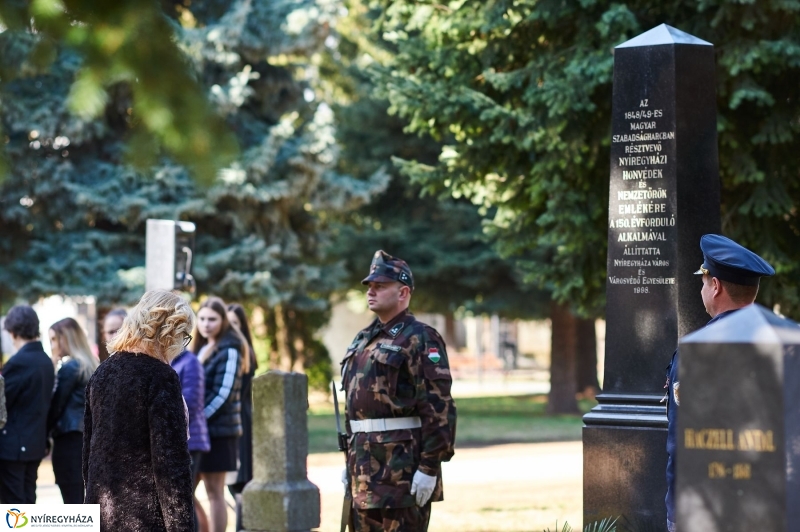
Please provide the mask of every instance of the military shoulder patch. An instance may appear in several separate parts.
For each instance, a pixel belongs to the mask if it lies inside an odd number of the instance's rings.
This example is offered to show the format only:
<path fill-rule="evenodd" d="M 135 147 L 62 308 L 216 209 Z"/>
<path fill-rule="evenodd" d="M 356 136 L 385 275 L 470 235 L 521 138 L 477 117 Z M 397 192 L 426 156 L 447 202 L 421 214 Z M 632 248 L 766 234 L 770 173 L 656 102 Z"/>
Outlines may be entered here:
<path fill-rule="evenodd" d="M 427 357 L 428 356 L 429 360 L 434 363 L 438 363 L 441 359 L 438 348 L 429 348 Z"/>
<path fill-rule="evenodd" d="M 675 382 L 674 384 L 673 382 L 673 395 L 675 403 L 678 407 L 680 405 L 679 390 L 680 384 L 679 382 Z"/>
<path fill-rule="evenodd" d="M 394 345 L 390 344 L 381 343 L 377 345 L 379 349 L 382 349 L 389 350 L 394 352 L 398 352 L 401 350 L 401 346 Z"/>
<path fill-rule="evenodd" d="M 402 322 L 400 322 L 396 324 L 389 330 L 389 333 L 393 338 L 396 337 L 403 328 L 405 324 Z"/>

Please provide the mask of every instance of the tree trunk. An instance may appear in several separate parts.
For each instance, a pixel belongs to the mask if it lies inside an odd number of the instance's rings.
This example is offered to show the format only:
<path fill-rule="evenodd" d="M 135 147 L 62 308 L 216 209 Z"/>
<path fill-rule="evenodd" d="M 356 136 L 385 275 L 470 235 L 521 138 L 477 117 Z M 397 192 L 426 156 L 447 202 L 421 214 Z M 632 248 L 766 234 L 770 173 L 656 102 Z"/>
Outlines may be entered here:
<path fill-rule="evenodd" d="M 577 319 L 570 311 L 568 306 L 552 302 L 551 307 L 551 323 L 552 321 L 550 380 L 551 388 L 548 399 L 547 414 L 574 414 L 579 412 L 577 405 L 575 390 L 576 386 Z"/>
<path fill-rule="evenodd" d="M 294 339 L 292 343 L 293 351 L 293 357 L 292 372 L 305 373 L 306 353 L 305 344 L 302 333 L 305 329 L 302 314 L 298 312 L 292 312 L 292 330 Z"/>
<path fill-rule="evenodd" d="M 277 330 L 275 309 L 264 305 L 261 307 L 264 311 L 264 319 L 265 337 L 267 340 L 267 350 L 268 365 L 269 369 L 280 369 L 280 359 L 277 347 Z"/>
<path fill-rule="evenodd" d="M 455 330 L 456 324 L 454 314 L 452 311 L 447 311 L 444 315 L 444 326 L 443 337 L 449 353 L 451 351 L 455 352 L 457 348 L 456 341 Z"/>
<path fill-rule="evenodd" d="M 584 319 L 578 318 L 577 323 L 577 387 L 576 391 L 584 397 L 589 398 L 594 398 L 599 391 L 599 384 L 597 376 L 597 345 L 594 319 Z"/>
<path fill-rule="evenodd" d="M 275 334 L 276 350 L 278 354 L 279 368 L 283 371 L 291 371 L 292 367 L 292 359 L 289 332 L 285 312 L 282 305 L 276 305 L 273 310 L 275 318 L 276 329 Z"/>

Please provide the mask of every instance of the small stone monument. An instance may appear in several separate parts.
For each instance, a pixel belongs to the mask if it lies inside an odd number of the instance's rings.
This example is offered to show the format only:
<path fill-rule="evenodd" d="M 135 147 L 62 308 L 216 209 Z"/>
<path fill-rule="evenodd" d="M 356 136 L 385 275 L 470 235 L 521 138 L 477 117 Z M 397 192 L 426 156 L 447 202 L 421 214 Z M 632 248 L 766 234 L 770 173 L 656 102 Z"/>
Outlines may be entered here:
<path fill-rule="evenodd" d="M 270 371 L 253 380 L 253 479 L 246 485 L 242 495 L 242 514 L 244 530 L 248 532 L 304 532 L 320 526 L 320 498 L 319 489 L 307 479 L 308 432 L 307 427 L 308 391 L 308 379 L 304 374 Z"/>
<path fill-rule="evenodd" d="M 703 233 L 720 233 L 720 198 L 718 164 L 714 48 L 710 43 L 663 24 L 614 48 L 608 246 L 605 362 L 603 392 L 597 397 L 599 405 L 584 417 L 584 523 L 619 515 L 640 530 L 666 529 L 666 462 L 667 417 L 663 400 L 666 369 L 679 338 L 705 325 L 708 320 L 700 296 L 701 280 L 692 274 L 704 260 L 698 244 Z"/>
<path fill-rule="evenodd" d="M 682 339 L 680 343 L 680 385 L 676 484 L 677 498 L 677 527 L 681 532 L 800 531 L 800 325 L 780 317 L 758 305 L 750 305 Z"/>

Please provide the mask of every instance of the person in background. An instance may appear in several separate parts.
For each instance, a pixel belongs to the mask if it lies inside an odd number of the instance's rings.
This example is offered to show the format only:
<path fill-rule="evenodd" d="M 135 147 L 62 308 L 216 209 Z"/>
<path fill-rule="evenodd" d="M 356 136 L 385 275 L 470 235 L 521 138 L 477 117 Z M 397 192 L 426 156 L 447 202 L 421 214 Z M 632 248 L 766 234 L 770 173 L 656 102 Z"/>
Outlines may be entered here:
<path fill-rule="evenodd" d="M 242 434 L 241 411 L 241 395 L 242 375 L 250 370 L 246 341 L 238 330 L 230 325 L 225 304 L 220 298 L 210 297 L 201 304 L 197 314 L 197 325 L 191 350 L 196 353 L 205 370 L 205 412 L 212 449 L 201 458 L 199 479 L 203 480 L 210 504 L 210 532 L 224 532 L 227 527 L 227 506 L 224 495 L 226 473 L 238 471 L 238 455 L 239 439 Z"/>
<path fill-rule="evenodd" d="M 206 419 L 203 412 L 205 397 L 205 376 L 203 368 L 195 354 L 185 349 L 181 354 L 172 361 L 171 365 L 178 375 L 180 380 L 182 393 L 187 406 L 189 418 L 189 437 L 188 446 L 192 462 L 192 487 L 196 484 L 199 472 L 199 466 L 202 455 L 210 450 L 210 443 Z M 205 515 L 196 513 L 196 518 L 198 523 L 202 520 L 206 520 L 205 525 L 207 529 L 207 519 Z M 195 496 L 193 500 L 196 509 L 200 506 Z"/>
<path fill-rule="evenodd" d="M 190 455 L 188 448 L 188 417 L 177 373 L 168 364 L 181 353 L 190 340 L 195 317 L 188 303 L 179 296 L 163 290 L 146 292 L 125 319 L 119 332 L 107 346 L 111 354 L 92 375 L 86 389 L 86 406 L 84 420 L 83 473 L 86 489 L 85 504 L 100 504 L 100 530 L 116 532 L 192 532 L 194 528 Z"/>
<path fill-rule="evenodd" d="M 84 499 L 84 489 L 81 466 L 84 423 L 85 389 L 91 376 L 98 366 L 98 361 L 93 355 L 86 335 L 77 322 L 71 318 L 65 318 L 53 324 L 49 331 L 53 363 L 57 366 L 56 385 L 50 405 L 48 420 L 48 432 L 53 439 L 52 464 L 56 483 L 59 487 L 65 504 L 82 504 Z"/>
<path fill-rule="evenodd" d="M 114 337 L 120 329 L 124 320 L 127 315 L 127 311 L 123 308 L 117 308 L 108 312 L 103 319 L 103 345 L 108 344 Z M 98 353 L 100 362 L 105 361 L 109 355 L 106 349 L 101 348 Z"/>
<path fill-rule="evenodd" d="M 242 436 L 239 442 L 239 456 L 240 466 L 234 483 L 229 484 L 229 490 L 236 500 L 236 530 L 243 530 L 243 525 L 241 519 L 241 494 L 245 486 L 252 478 L 252 383 L 257 367 L 257 363 L 253 347 L 253 343 L 246 313 L 242 305 L 236 303 L 227 305 L 227 317 L 232 326 L 239 330 L 246 341 L 249 354 L 249 371 L 243 373 L 242 379 L 241 400 Z"/>
<path fill-rule="evenodd" d="M 110 311 L 105 315 L 103 323 L 103 336 L 106 343 L 110 342 L 116 335 L 119 331 L 125 318 L 127 317 L 127 311 L 123 308 L 117 308 Z"/>
<path fill-rule="evenodd" d="M 39 338 L 39 319 L 32 307 L 25 305 L 11 307 L 6 317 L 4 327 L 10 334 L 16 353 L 8 360 L 2 372 L 5 382 L 5 393 L 7 413 L 7 423 L 0 432 L 0 504 L 36 504 L 36 485 L 39 464 L 46 454 L 47 428 L 47 419 L 55 378 L 52 362 L 44 351 Z"/>

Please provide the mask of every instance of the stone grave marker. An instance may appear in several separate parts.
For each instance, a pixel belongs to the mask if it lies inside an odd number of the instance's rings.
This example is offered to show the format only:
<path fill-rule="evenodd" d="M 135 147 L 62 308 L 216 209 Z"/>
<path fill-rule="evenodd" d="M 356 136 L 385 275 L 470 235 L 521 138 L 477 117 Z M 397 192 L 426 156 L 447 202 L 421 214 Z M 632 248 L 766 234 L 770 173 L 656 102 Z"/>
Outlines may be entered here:
<path fill-rule="evenodd" d="M 250 532 L 304 532 L 320 526 L 320 490 L 307 479 L 308 434 L 307 425 L 308 393 L 308 379 L 304 374 L 270 371 L 253 380 L 253 479 L 245 486 L 242 496 L 242 515 L 244 530 Z"/>
<path fill-rule="evenodd" d="M 800 325 L 780 317 L 755 303 L 685 337 L 680 342 L 680 383 L 676 487 L 677 523 L 680 532 L 800 531 Z"/>

